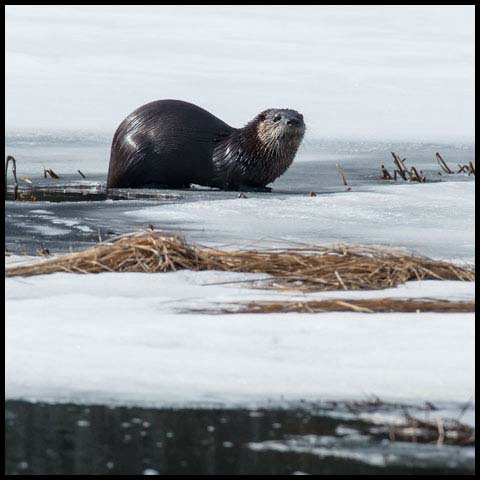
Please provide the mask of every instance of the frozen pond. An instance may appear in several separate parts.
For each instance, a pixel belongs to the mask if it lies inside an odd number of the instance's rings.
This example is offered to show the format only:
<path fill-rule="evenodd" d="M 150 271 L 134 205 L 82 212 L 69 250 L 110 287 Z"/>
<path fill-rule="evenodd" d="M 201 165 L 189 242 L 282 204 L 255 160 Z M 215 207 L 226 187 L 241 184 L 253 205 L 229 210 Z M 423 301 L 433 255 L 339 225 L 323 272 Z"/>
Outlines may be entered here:
<path fill-rule="evenodd" d="M 362 313 L 209 315 L 190 311 L 253 300 L 327 298 L 425 297 L 472 300 L 475 283 L 421 281 L 379 292 L 331 292 L 301 295 L 243 288 L 244 273 L 182 271 L 165 274 L 103 274 L 88 276 L 66 274 L 6 279 L 6 416 L 9 446 L 7 471 L 13 473 L 36 471 L 59 473 L 186 473 L 199 456 L 210 459 L 201 465 L 202 472 L 240 473 L 257 472 L 275 473 L 388 472 L 471 472 L 474 449 L 425 445 L 418 448 L 363 436 L 357 421 L 335 420 L 303 410 L 302 401 L 316 406 L 325 401 L 361 400 L 373 394 L 387 401 L 410 402 L 415 408 L 432 401 L 443 407 L 436 414 L 456 416 L 469 401 L 473 408 L 463 420 L 473 424 L 474 314 L 395 313 L 368 315 Z M 6 246 L 13 253 L 31 253 L 46 247 L 53 253 L 80 250 L 110 236 L 149 227 L 185 235 L 191 242 L 233 248 L 343 242 L 400 247 L 431 257 L 474 263 L 475 179 L 466 175 L 439 175 L 434 153 L 439 150 L 451 167 L 474 160 L 473 145 L 327 141 L 308 141 L 289 171 L 273 185 L 273 193 L 248 193 L 240 199 L 238 193 L 199 189 L 158 192 L 176 195 L 166 200 L 123 200 L 52 202 L 6 202 Z M 26 176 L 37 185 L 103 185 L 108 162 L 108 136 L 80 137 L 7 136 L 6 152 L 17 157 L 19 178 Z M 395 151 L 425 173 L 430 183 L 420 184 L 381 181 L 381 163 L 392 172 L 390 151 Z M 130 418 L 141 418 L 153 428 L 123 432 Z M 198 439 L 187 449 L 181 432 L 186 428 Z M 97 429 L 110 435 L 93 454 Z M 56 181 L 42 178 L 44 165 L 63 177 Z M 351 190 L 342 185 L 336 166 L 338 161 L 344 168 Z M 83 458 L 81 472 L 72 461 L 77 455 Z M 249 418 L 249 431 L 237 427 Z M 330 414 L 343 415 L 335 405 Z M 39 435 L 21 436 L 33 429 Z M 263 408 L 263 416 L 250 415 Z M 88 178 L 81 180 L 78 169 Z M 10 263 L 19 257 L 6 257 Z"/>

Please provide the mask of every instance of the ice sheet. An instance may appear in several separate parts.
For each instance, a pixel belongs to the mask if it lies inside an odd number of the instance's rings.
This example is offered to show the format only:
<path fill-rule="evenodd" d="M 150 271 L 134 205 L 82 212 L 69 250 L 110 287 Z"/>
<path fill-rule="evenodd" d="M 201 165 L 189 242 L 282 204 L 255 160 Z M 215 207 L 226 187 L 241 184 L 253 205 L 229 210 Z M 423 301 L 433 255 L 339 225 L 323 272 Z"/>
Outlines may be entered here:
<path fill-rule="evenodd" d="M 344 242 L 402 247 L 427 256 L 465 262 L 474 262 L 475 224 L 475 182 L 443 182 L 417 185 L 393 185 L 364 187 L 362 191 L 354 191 L 311 197 L 298 195 L 272 198 L 267 195 L 255 198 L 208 201 L 156 206 L 128 212 L 127 215 L 153 223 L 157 229 L 174 227 L 180 231 L 185 232 L 188 238 L 210 244 L 227 244 L 231 246 L 255 247 L 262 245 L 284 245 L 299 242 L 309 243 Z"/>

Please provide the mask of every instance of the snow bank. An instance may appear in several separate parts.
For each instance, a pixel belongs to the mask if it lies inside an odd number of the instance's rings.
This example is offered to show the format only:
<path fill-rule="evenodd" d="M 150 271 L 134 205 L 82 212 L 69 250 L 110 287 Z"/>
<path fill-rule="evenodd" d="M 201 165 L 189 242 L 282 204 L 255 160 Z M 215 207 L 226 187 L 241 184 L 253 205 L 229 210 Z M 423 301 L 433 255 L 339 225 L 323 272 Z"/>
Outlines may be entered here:
<path fill-rule="evenodd" d="M 35 277 L 6 279 L 6 398 L 18 398 L 96 403 L 153 405 L 246 404 L 306 399 L 359 398 L 374 393 L 386 399 L 445 401 L 466 401 L 474 394 L 474 314 L 367 314 L 353 313 L 242 315 L 214 315 L 185 313 L 185 309 L 211 307 L 219 303 L 295 296 L 242 288 L 239 283 L 222 284 L 256 276 L 223 272 L 184 272 L 162 274 L 120 273 L 91 275 L 57 274 Z M 397 296 L 433 296 L 466 299 L 474 296 L 474 283 L 428 281 L 412 283 L 394 290 Z M 390 295 L 392 291 L 377 292 L 343 292 L 337 297 L 349 298 Z M 338 296 L 333 291 L 322 294 L 298 296 L 302 298 Z"/>

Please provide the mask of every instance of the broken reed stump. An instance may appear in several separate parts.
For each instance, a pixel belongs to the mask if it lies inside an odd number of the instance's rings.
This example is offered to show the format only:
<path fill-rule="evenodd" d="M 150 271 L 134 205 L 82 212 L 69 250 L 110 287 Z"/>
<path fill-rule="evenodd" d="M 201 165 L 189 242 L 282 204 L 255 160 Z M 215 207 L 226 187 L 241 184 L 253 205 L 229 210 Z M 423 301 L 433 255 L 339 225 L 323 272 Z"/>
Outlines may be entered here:
<path fill-rule="evenodd" d="M 412 166 L 410 170 L 410 181 L 425 182 L 426 182 L 426 180 L 425 176 L 422 176 L 419 174 L 414 166 Z"/>
<path fill-rule="evenodd" d="M 191 245 L 184 238 L 149 230 L 119 236 L 82 252 L 72 253 L 27 265 L 11 266 L 5 270 L 6 277 L 47 274 L 56 272 L 87 273 L 114 272 L 167 272 L 187 269 L 195 271 L 210 270 L 269 274 L 267 283 L 259 288 L 290 289 L 299 291 L 368 290 L 391 288 L 411 280 L 452 280 L 475 281 L 475 269 L 469 266 L 458 266 L 451 263 L 419 256 L 400 250 L 353 245 L 328 246 L 314 245 L 278 250 L 264 250 L 230 251 Z"/>
<path fill-rule="evenodd" d="M 233 314 L 256 313 L 289 313 L 293 312 L 300 313 L 347 312 L 376 313 L 408 312 L 413 313 L 427 312 L 450 313 L 456 313 L 475 312 L 475 301 L 451 301 L 438 299 L 424 298 L 378 298 L 376 299 L 361 299 L 355 300 L 343 299 L 296 301 L 287 300 L 271 301 L 258 301 L 240 305 L 230 308 L 224 308 L 217 310 L 201 310 L 205 313 Z"/>
<path fill-rule="evenodd" d="M 405 164 L 405 158 L 401 159 L 395 152 L 391 152 L 395 168 L 393 169 L 393 180 L 397 180 L 398 174 L 405 182 L 407 178 L 412 182 L 424 183 L 427 181 L 426 177 L 420 169 L 420 174 L 413 165 L 409 170 Z M 455 173 L 468 173 L 468 175 L 475 175 L 475 168 L 471 160 L 468 164 L 464 165 L 458 164 L 459 170 Z M 437 161 L 444 173 L 450 174 L 454 173 L 449 167 L 438 152 L 435 153 Z M 382 175 L 382 179 L 391 180 L 392 177 L 384 165 L 381 165 Z M 437 174 L 441 176 L 443 172 L 437 172 Z"/>
<path fill-rule="evenodd" d="M 407 179 L 408 170 L 406 167 L 404 163 L 405 162 L 400 159 L 400 157 L 393 152 L 391 152 L 392 155 L 394 159 L 394 163 L 398 168 L 398 173 L 402 178 L 405 182 Z"/>
<path fill-rule="evenodd" d="M 436 154 L 437 161 L 442 169 L 443 169 L 445 173 L 452 174 L 454 173 L 448 166 L 441 156 L 439 152 L 436 152 L 435 156 Z"/>
<path fill-rule="evenodd" d="M 392 180 L 393 178 L 389 172 L 388 171 L 382 163 L 381 167 L 382 171 L 382 178 L 388 180 Z"/>
<path fill-rule="evenodd" d="M 344 171 L 340 164 L 338 163 L 336 163 L 336 166 L 340 176 L 344 185 L 344 186 L 348 186 L 348 183 L 345 176 Z"/>
<path fill-rule="evenodd" d="M 9 155 L 8 155 L 6 159 L 5 168 L 5 194 L 7 193 L 8 169 L 9 164 L 12 163 L 12 172 L 14 179 L 14 200 L 17 200 L 18 196 L 18 181 L 16 173 L 16 160 L 13 156 Z"/>
<path fill-rule="evenodd" d="M 475 168 L 472 161 L 470 161 L 468 165 L 468 174 L 471 175 L 471 174 L 475 175 Z"/>
<path fill-rule="evenodd" d="M 472 162 L 468 163 L 470 164 L 464 165 L 458 164 L 459 170 L 455 173 L 466 173 L 470 176 L 472 173 L 475 174 L 473 165 L 471 165 Z"/>
<path fill-rule="evenodd" d="M 336 163 L 337 169 L 344 185 L 348 187 L 347 190 L 348 191 L 352 190 L 351 189 L 348 185 L 343 167 L 338 163 Z"/>
<path fill-rule="evenodd" d="M 44 177 L 47 178 L 47 173 L 51 178 L 56 179 L 60 179 L 60 176 L 55 173 L 52 169 L 49 169 L 45 170 L 44 168 Z"/>

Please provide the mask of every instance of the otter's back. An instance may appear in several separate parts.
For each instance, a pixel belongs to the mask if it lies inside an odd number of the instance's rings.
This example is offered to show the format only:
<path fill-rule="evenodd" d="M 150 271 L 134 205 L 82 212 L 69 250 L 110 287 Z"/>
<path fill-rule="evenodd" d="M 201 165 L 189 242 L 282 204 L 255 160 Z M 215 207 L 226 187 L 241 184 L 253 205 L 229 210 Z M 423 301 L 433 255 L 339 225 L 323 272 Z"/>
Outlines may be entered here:
<path fill-rule="evenodd" d="M 175 100 L 159 100 L 144 105 L 133 112 L 119 125 L 113 138 L 107 184 L 107 188 L 138 187 L 156 184 L 175 187 L 187 186 L 191 183 L 205 183 L 212 175 L 212 158 L 215 145 L 230 134 L 234 129 L 207 111 L 191 103 Z"/>

